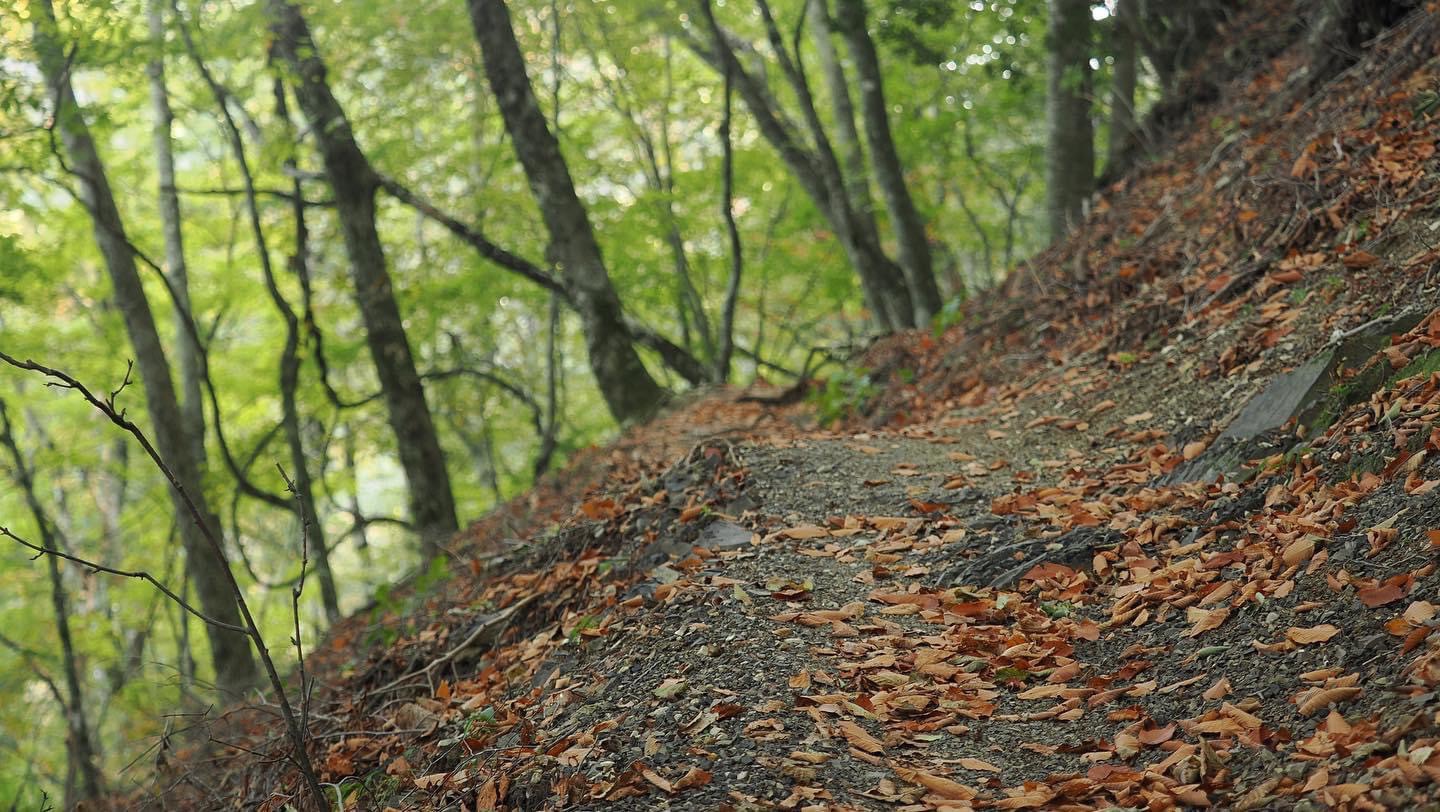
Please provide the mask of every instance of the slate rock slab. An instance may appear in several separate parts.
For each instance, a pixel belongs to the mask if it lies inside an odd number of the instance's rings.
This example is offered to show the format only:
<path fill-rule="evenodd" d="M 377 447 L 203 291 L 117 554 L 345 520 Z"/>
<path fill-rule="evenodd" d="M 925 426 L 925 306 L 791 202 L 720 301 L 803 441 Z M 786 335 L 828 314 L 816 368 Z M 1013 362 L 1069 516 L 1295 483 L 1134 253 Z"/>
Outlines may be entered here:
<path fill-rule="evenodd" d="M 1165 483 L 1208 481 L 1222 474 L 1233 479 L 1248 460 L 1282 451 L 1296 443 L 1294 434 L 1282 431 L 1293 419 L 1313 434 L 1321 430 L 1343 409 L 1366 398 L 1384 384 L 1388 366 L 1366 364 L 1375 354 L 1390 344 L 1394 336 L 1407 332 L 1421 321 L 1423 312 L 1411 311 L 1376 323 L 1338 341 L 1298 367 L 1275 378 L 1266 388 L 1250 400 L 1203 455 L 1182 465 L 1161 480 Z M 1357 375 L 1348 378 L 1346 370 L 1363 370 Z"/>

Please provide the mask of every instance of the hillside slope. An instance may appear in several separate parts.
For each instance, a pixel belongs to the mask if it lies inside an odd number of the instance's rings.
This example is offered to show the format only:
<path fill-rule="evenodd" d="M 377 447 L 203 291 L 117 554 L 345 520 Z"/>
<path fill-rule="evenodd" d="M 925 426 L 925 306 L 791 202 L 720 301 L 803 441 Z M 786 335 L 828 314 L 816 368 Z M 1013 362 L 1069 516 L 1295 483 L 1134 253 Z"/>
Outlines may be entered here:
<path fill-rule="evenodd" d="M 430 594 L 400 590 L 392 605 L 342 623 L 309 662 L 322 687 L 311 702 L 312 758 L 348 809 L 729 808 L 1413 808 L 1440 803 L 1440 652 L 1436 560 L 1440 537 L 1440 298 L 1432 274 L 1440 257 L 1435 113 L 1440 112 L 1440 18 L 1426 10 L 1384 34 L 1357 65 L 1313 94 L 1303 89 L 1301 42 L 1253 64 L 1226 64 L 1231 81 L 1194 114 L 1167 153 L 1108 190 L 1081 231 L 1016 272 L 1001 295 L 972 308 L 945 334 L 896 336 L 868 353 L 869 382 L 831 390 L 856 408 L 842 425 L 820 430 L 808 406 L 768 406 L 731 391 L 713 392 L 583 458 L 559 478 L 483 521 L 457 541 L 458 571 Z M 283 761 L 252 759 L 171 775 L 163 795 L 168 804 L 283 809 L 298 783 Z M 1300 6 L 1263 2 L 1225 36 L 1291 42 Z M 283 739 L 257 715 L 239 715 L 223 736 L 258 752 L 283 752 Z"/>

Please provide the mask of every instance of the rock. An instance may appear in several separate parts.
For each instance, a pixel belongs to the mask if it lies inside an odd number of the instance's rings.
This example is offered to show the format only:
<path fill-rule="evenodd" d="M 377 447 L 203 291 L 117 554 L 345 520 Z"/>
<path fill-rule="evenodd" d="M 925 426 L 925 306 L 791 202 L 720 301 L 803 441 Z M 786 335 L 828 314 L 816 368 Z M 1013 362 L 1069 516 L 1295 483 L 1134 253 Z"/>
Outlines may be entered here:
<path fill-rule="evenodd" d="M 1365 399 L 1384 384 L 1392 370 L 1384 362 L 1366 367 L 1368 361 L 1391 342 L 1392 337 L 1409 331 L 1424 315 L 1417 310 L 1369 327 L 1330 346 L 1305 363 L 1275 378 L 1265 389 L 1251 399 L 1202 455 L 1179 466 L 1160 481 L 1167 484 L 1191 481 L 1208 481 L 1222 474 L 1233 480 L 1248 460 L 1280 452 L 1294 444 L 1294 436 L 1280 432 L 1293 420 L 1311 435 L 1323 431 L 1340 411 Z M 1343 370 L 1364 368 L 1358 376 L 1346 377 Z"/>
<path fill-rule="evenodd" d="M 705 527 L 695 545 L 714 551 L 721 551 L 738 549 L 748 546 L 753 535 L 751 531 L 733 523 L 721 520 L 713 522 Z"/>

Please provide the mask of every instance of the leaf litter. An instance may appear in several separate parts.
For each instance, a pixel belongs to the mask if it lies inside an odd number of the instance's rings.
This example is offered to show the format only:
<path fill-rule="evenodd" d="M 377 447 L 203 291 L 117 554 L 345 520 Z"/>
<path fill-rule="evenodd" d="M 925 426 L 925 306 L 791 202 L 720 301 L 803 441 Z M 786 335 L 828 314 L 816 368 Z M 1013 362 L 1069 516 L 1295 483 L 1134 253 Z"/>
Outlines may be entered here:
<path fill-rule="evenodd" d="M 456 543 L 460 574 L 437 590 L 399 589 L 402 605 L 342 622 L 311 660 L 324 685 L 312 702 L 313 757 L 347 809 L 631 808 L 794 809 L 1414 808 L 1437 802 L 1440 769 L 1440 637 L 1435 632 L 1440 501 L 1440 309 L 1429 275 L 1440 253 L 1414 234 L 1439 191 L 1433 124 L 1410 101 L 1440 78 L 1433 55 L 1440 28 L 1432 12 L 1400 28 L 1315 104 L 1273 107 L 1299 57 L 1294 46 L 1247 73 L 1207 113 L 1240 121 L 1242 111 L 1273 106 L 1218 149 L 1208 128 L 1196 128 L 1124 189 L 1106 192 L 1084 233 L 1036 259 L 980 317 L 936 335 L 899 336 L 874 347 L 865 362 L 888 386 L 844 425 L 822 431 L 804 406 L 769 406 L 725 389 L 697 398 L 606 448 L 586 451 L 564 473 L 479 523 Z M 1429 313 L 1344 376 L 1378 369 L 1386 383 L 1315 426 L 1289 426 L 1232 478 L 1171 482 L 1180 466 L 1201 457 L 1250 395 L 1342 334 L 1398 305 Z M 278 811 L 297 783 L 279 759 L 212 767 L 207 791 Z M 237 716 L 227 732 L 262 753 L 281 746 L 261 718 Z M 1285 22 L 1261 8 L 1235 23 L 1246 36 L 1276 35 Z M 1079 261 L 1099 275 L 1080 289 L 1027 282 L 1065 273 Z M 1280 185 L 1236 181 L 1286 175 L 1308 189 L 1300 208 Z M 198 782 L 174 782 L 169 797 L 182 806 Z M 1364 215 L 1372 234 L 1362 244 L 1347 224 Z"/>

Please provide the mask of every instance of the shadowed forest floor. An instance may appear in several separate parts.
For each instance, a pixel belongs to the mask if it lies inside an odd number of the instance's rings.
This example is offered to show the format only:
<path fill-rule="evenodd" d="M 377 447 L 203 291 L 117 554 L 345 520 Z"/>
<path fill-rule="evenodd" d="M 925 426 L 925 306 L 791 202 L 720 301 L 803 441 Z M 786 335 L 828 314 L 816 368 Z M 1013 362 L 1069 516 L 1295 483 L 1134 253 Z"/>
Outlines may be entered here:
<path fill-rule="evenodd" d="M 811 406 L 756 403 L 770 388 L 702 392 L 570 467 L 456 539 L 454 573 L 436 587 L 395 591 L 392 604 L 341 622 L 308 664 L 322 686 L 311 702 L 312 757 L 347 809 L 772 809 L 1416 808 L 1440 803 L 1440 634 L 1435 636 L 1440 532 L 1440 295 L 1434 279 L 1440 236 L 1434 110 L 1440 19 L 1423 12 L 1385 35 L 1360 63 L 1312 97 L 1295 91 L 1296 48 L 1221 72 L 1233 77 L 1167 153 L 1108 191 L 1081 232 L 1015 273 L 1004 291 L 970 308 L 945 332 L 894 336 L 857 361 L 871 383 L 837 395 L 851 410 L 825 428 Z M 282 809 L 298 782 L 284 763 L 195 748 L 157 789 L 172 803 Z M 1374 340 L 1363 357 L 1343 357 L 1273 427 L 1221 448 L 1216 438 L 1274 381 L 1360 336 Z M 237 713 L 215 737 L 281 753 L 283 739 L 264 713 Z M 1279 37 L 1286 20 L 1260 10 L 1234 35 Z"/>

